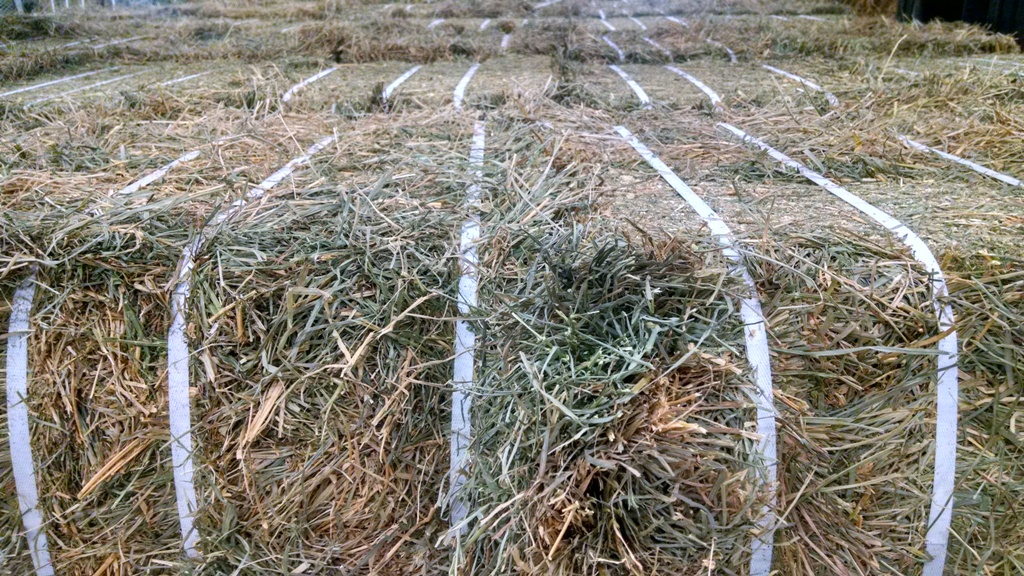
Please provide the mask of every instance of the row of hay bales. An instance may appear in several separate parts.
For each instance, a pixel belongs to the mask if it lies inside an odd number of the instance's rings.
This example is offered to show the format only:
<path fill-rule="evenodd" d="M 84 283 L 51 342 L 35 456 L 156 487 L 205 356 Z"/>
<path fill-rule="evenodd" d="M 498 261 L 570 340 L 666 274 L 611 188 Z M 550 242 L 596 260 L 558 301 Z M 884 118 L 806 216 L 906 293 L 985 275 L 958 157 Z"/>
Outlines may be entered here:
<path fill-rule="evenodd" d="M 982 25 L 996 32 L 1014 35 L 1020 42 L 1024 42 L 1024 1 L 1020 0 L 842 0 L 860 13 L 869 14 L 895 15 L 904 20 L 914 20 L 925 22 L 934 20 L 961 21 Z"/>
<path fill-rule="evenodd" d="M 456 237 L 467 178 L 460 176 L 466 141 L 409 124 L 373 134 L 379 154 L 316 164 L 317 183 L 271 199 L 212 241 L 196 269 L 189 332 L 194 351 L 194 413 L 204 574 L 429 573 L 677 574 L 742 573 L 761 504 L 755 480 L 753 406 L 734 296 L 742 291 L 716 250 L 700 242 L 634 237 L 598 228 L 588 216 L 590 166 L 580 156 L 554 174 L 547 169 L 554 140 L 534 137 L 535 124 L 512 119 L 496 125 L 485 184 L 480 309 L 471 317 L 479 338 L 479 397 L 475 401 L 470 533 L 455 554 L 445 545 L 451 364 L 457 271 Z M 205 198 L 142 195 L 92 218 L 76 204 L 62 209 L 44 202 L 3 213 L 2 261 L 5 294 L 22 279 L 30 262 L 45 262 L 31 337 L 31 409 L 42 506 L 59 574 L 133 573 L 147 568 L 184 571 L 168 454 L 166 375 L 167 283 Z M 837 236 L 764 240 L 751 264 L 772 329 L 780 428 L 780 517 L 776 566 L 784 575 L 834 571 L 914 573 L 921 567 L 934 450 L 934 359 L 925 345 L 935 334 L 927 276 L 890 245 Z M 966 418 L 951 565 L 964 570 L 1020 555 L 1012 546 L 1024 534 L 1010 504 L 1020 488 L 1019 447 L 999 435 L 1016 407 L 1007 403 L 1022 375 L 1020 272 L 951 261 L 951 283 L 964 337 L 964 405 L 982 407 Z M 0 528 L 14 535 L 21 531 L 5 454 L 0 454 Z M 8 572 L 31 573 L 21 537 L 3 542 Z M 413 156 L 398 153 L 412 138 L 422 143 Z M 357 170 L 364 175 L 358 185 L 338 185 Z"/>

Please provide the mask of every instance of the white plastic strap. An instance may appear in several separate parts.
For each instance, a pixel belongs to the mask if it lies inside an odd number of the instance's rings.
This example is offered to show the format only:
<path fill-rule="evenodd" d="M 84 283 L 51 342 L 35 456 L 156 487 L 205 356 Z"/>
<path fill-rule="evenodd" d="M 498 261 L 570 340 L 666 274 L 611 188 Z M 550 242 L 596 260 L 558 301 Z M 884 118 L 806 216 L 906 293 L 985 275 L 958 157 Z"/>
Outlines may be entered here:
<path fill-rule="evenodd" d="M 481 64 L 479 63 L 474 63 L 464 75 L 456 86 L 453 97 L 454 108 L 458 111 L 462 111 L 462 103 L 464 99 L 465 91 L 469 83 Z"/>
<path fill-rule="evenodd" d="M 689 27 L 689 23 L 684 20 L 673 16 L 665 16 L 665 19 L 672 22 L 684 27 Z"/>
<path fill-rule="evenodd" d="M 101 73 L 108 72 L 118 69 L 118 66 L 104 69 L 88 72 L 75 75 L 45 82 L 20 88 L 6 92 L 0 94 L 0 98 L 39 89 L 58 84 Z"/>
<path fill-rule="evenodd" d="M 667 59 L 671 60 L 672 54 L 666 49 L 658 43 L 645 35 L 642 39 L 647 43 L 656 49 L 662 52 Z"/>
<path fill-rule="evenodd" d="M 190 281 L 187 275 L 174 286 L 171 298 L 171 324 L 168 335 L 168 387 L 173 479 L 175 485 L 176 501 L 184 550 L 187 556 L 194 558 L 198 557 L 198 534 L 194 526 L 194 514 L 198 507 L 194 481 L 193 445 L 191 431 L 189 385 L 189 353 L 186 335 L 186 322 L 184 314 L 190 289 Z M 201 242 L 201 236 L 183 250 L 181 270 L 191 270 L 195 254 Z"/>
<path fill-rule="evenodd" d="M 761 530 L 752 543 L 750 576 L 767 576 L 771 572 L 777 499 L 777 433 L 769 349 L 766 334 L 766 323 L 760 304 L 756 287 L 735 244 L 731 231 L 713 209 L 707 204 L 661 160 L 624 127 L 616 125 L 615 129 L 666 182 L 689 204 L 708 226 L 712 234 L 723 248 L 723 253 L 732 263 L 732 269 L 741 275 L 749 291 L 741 300 L 741 317 L 744 324 L 744 335 L 748 361 L 753 371 L 756 391 L 752 396 L 756 407 L 757 433 L 760 437 L 756 449 L 760 461 L 758 469 L 762 487 L 770 495 L 757 521 Z"/>
<path fill-rule="evenodd" d="M 1009 66 L 1014 69 L 1024 67 L 1024 63 L 1018 62 L 1011 60 L 998 60 L 999 55 L 995 55 L 991 58 L 968 58 L 971 60 L 993 65 L 997 65 Z"/>
<path fill-rule="evenodd" d="M 317 81 L 323 78 L 339 69 L 339 66 L 333 66 L 299 82 L 287 90 L 282 97 L 282 102 L 289 102 L 294 97 L 295 93 L 308 85 Z"/>
<path fill-rule="evenodd" d="M 296 168 L 307 163 L 312 157 L 325 149 L 336 141 L 336 135 L 331 135 L 323 138 L 308 149 L 304 155 L 294 158 L 254 188 L 248 192 L 246 196 L 247 200 L 251 200 L 260 198 L 267 192 L 293 173 Z M 229 214 L 228 218 L 234 215 Z"/>
<path fill-rule="evenodd" d="M 830 106 L 835 107 L 839 106 L 839 99 L 833 94 L 826 91 L 817 84 L 792 73 L 767 65 L 762 65 L 763 68 L 777 74 L 781 75 L 797 82 L 815 91 L 823 93 L 830 105 Z"/>
<path fill-rule="evenodd" d="M 815 21 L 820 22 L 826 22 L 827 20 L 823 18 L 815 16 L 809 15 L 799 15 L 798 18 Z"/>
<path fill-rule="evenodd" d="M 487 29 L 491 22 L 491 19 L 485 19 L 481 24 L 479 28 L 480 31 L 483 31 Z"/>
<path fill-rule="evenodd" d="M 161 178 L 171 170 L 181 164 L 193 160 L 201 154 L 201 150 L 193 150 L 168 163 L 151 173 L 135 181 L 114 193 L 117 194 L 132 194 L 154 182 Z"/>
<path fill-rule="evenodd" d="M 1022 186 L 1022 181 L 1013 177 L 990 169 L 968 160 L 922 144 L 901 135 L 899 138 L 904 144 L 921 151 L 930 152 L 950 161 L 966 166 L 979 173 L 1001 181 L 1012 186 Z"/>
<path fill-rule="evenodd" d="M 466 204 L 473 212 L 462 226 L 460 242 L 460 267 L 459 290 L 457 304 L 461 318 L 456 322 L 454 347 L 450 463 L 450 537 L 454 541 L 467 532 L 468 500 L 463 490 L 468 477 L 469 457 L 468 449 L 472 440 L 471 419 L 472 392 L 475 381 L 475 334 L 466 318 L 477 305 L 478 277 L 478 261 L 477 246 L 480 235 L 480 222 L 476 212 L 479 208 L 480 187 L 478 182 L 481 178 L 485 143 L 485 123 L 479 120 L 475 125 L 470 157 L 470 162 L 476 181 L 472 183 L 467 191 Z"/>
<path fill-rule="evenodd" d="M 385 88 L 382 94 L 382 99 L 386 102 L 397 88 L 422 68 L 422 65 L 416 65 L 401 75 Z"/>
<path fill-rule="evenodd" d="M 203 76 L 211 73 L 211 71 L 207 71 L 205 72 L 197 73 L 188 75 L 168 81 L 164 82 L 158 84 L 158 86 L 164 87 L 188 81 L 189 80 Z"/>
<path fill-rule="evenodd" d="M 511 38 L 511 34 L 507 33 L 503 35 L 501 42 L 501 49 L 504 53 L 508 49 Z"/>
<path fill-rule="evenodd" d="M 627 17 L 638 26 L 641 30 L 646 31 L 648 30 L 648 27 L 641 22 L 641 21 L 636 18 L 632 16 Z"/>
<path fill-rule="evenodd" d="M 624 71 L 616 65 L 610 65 L 609 67 L 624 80 L 636 95 L 643 109 L 649 109 L 653 107 L 649 97 L 640 85 L 636 82 Z"/>
<path fill-rule="evenodd" d="M 435 28 L 444 22 L 446 20 L 443 18 L 437 18 L 428 24 L 427 29 L 431 29 L 431 30 Z"/>
<path fill-rule="evenodd" d="M 235 216 L 248 202 L 262 197 L 267 192 L 293 173 L 295 168 L 306 163 L 313 156 L 334 142 L 336 137 L 332 135 L 324 138 L 309 148 L 304 155 L 294 158 L 255 187 L 248 191 L 244 198 L 234 201 L 229 209 L 217 215 L 213 220 L 213 224 L 218 225 Z"/>
<path fill-rule="evenodd" d="M 28 367 L 28 338 L 30 330 L 30 316 L 35 287 L 34 271 L 15 291 L 10 315 L 6 363 L 6 385 L 8 432 L 12 466 L 18 502 L 29 550 L 37 576 L 53 576 L 54 571 L 48 550 L 48 543 L 38 505 L 38 491 L 31 447 L 27 399 Z"/>
<path fill-rule="evenodd" d="M 195 264 L 194 259 L 212 232 L 205 228 L 185 247 L 179 261 L 171 301 L 172 320 L 168 335 L 168 372 L 169 410 L 173 475 L 184 551 L 188 557 L 196 558 L 200 555 L 197 546 L 199 537 L 194 525 L 194 514 L 198 507 L 194 479 L 193 442 L 191 437 L 189 351 L 185 330 L 186 326 L 185 312 L 191 285 L 191 272 Z M 213 225 L 218 225 L 233 217 L 243 208 L 247 201 L 259 198 L 293 172 L 296 167 L 307 162 L 314 155 L 335 141 L 336 137 L 332 135 L 321 140 L 308 149 L 305 154 L 292 160 L 261 183 L 247 194 L 245 199 L 237 201 L 226 211 L 213 220 Z"/>
<path fill-rule="evenodd" d="M 1024 72 L 1021 71 L 1024 64 L 1015 62 L 1008 60 L 998 61 L 996 57 L 991 58 L 993 59 L 983 58 L 970 58 L 970 60 L 980 62 L 988 65 L 990 71 L 996 71 L 1002 74 L 1014 74 L 1021 77 L 1024 77 Z M 967 64 L 962 64 L 962 66 L 967 66 Z M 999 68 L 996 67 L 998 64 Z"/>
<path fill-rule="evenodd" d="M 605 43 L 615 51 L 620 61 L 625 61 L 625 55 L 622 49 L 615 43 L 606 35 L 601 37 Z"/>
<path fill-rule="evenodd" d="M 942 576 L 945 563 L 952 512 L 956 465 L 958 402 L 958 350 L 954 316 L 951 306 L 942 301 L 948 297 L 948 290 L 940 267 L 932 252 L 920 237 L 898 220 L 758 139 L 729 124 L 718 124 L 745 142 L 754 145 L 775 159 L 826 190 L 869 217 L 888 230 L 909 248 L 915 260 L 922 264 L 929 274 L 933 293 L 933 302 L 940 332 L 949 332 L 938 343 L 937 381 L 936 448 L 932 498 L 927 532 L 925 538 L 926 550 L 930 557 L 923 569 L 923 576 Z"/>
<path fill-rule="evenodd" d="M 141 35 L 134 37 L 112 41 L 97 45 L 91 46 L 89 47 L 95 50 L 107 47 L 112 46 L 118 45 L 139 40 L 143 38 Z"/>
<path fill-rule="evenodd" d="M 139 75 L 141 73 L 132 73 L 88 85 L 70 90 L 66 92 L 49 96 L 29 102 L 24 106 L 30 107 L 55 99 L 65 97 L 75 93 L 103 86 Z"/>
<path fill-rule="evenodd" d="M 718 94 L 700 80 L 684 71 L 672 66 L 665 66 L 666 69 L 684 78 L 704 93 L 708 97 L 714 108 L 721 109 L 721 99 Z"/>
<path fill-rule="evenodd" d="M 154 182 L 179 165 L 190 161 L 201 155 L 201 150 L 194 150 L 184 154 L 178 158 L 154 171 L 154 172 L 135 181 L 113 194 L 132 194 Z M 218 144 L 232 137 L 228 136 L 217 139 L 213 144 Z"/>
<path fill-rule="evenodd" d="M 907 76 L 914 77 L 919 77 L 923 75 L 918 72 L 912 71 L 902 68 L 897 67 L 893 67 L 892 70 L 896 72 Z"/>

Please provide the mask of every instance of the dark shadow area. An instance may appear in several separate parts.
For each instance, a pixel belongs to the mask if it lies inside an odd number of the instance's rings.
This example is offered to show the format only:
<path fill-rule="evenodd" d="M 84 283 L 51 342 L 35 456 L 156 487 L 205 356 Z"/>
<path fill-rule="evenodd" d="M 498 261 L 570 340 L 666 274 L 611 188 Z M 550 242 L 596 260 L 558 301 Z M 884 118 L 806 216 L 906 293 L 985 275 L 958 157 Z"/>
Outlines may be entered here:
<path fill-rule="evenodd" d="M 914 20 L 925 22 L 935 19 L 950 21 L 961 20 L 970 23 L 986 25 L 994 31 L 1014 35 L 1018 43 L 1024 46 L 1024 0 L 900 0 L 897 11 L 898 18 L 905 21 Z"/>

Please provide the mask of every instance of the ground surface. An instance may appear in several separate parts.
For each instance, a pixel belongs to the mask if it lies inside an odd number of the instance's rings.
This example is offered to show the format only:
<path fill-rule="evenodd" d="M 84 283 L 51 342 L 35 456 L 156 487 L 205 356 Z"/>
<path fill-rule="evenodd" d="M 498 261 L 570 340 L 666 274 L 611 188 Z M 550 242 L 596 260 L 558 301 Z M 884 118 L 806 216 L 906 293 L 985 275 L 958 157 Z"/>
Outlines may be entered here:
<path fill-rule="evenodd" d="M 916 574 L 922 571 L 935 451 L 935 357 L 928 352 L 939 338 L 927 276 L 895 237 L 843 201 L 722 130 L 721 121 L 741 128 L 897 218 L 922 237 L 949 278 L 962 355 L 956 503 L 946 574 L 1011 574 L 1024 572 L 1020 413 L 1024 302 L 1024 190 L 901 143 L 901 136 L 1024 179 L 1024 60 L 1012 40 L 958 24 L 911 25 L 853 15 L 833 1 L 575 1 L 536 3 L 465 1 L 409 4 L 211 1 L 0 22 L 0 264 L 5 318 L 17 286 L 34 272 L 38 281 L 29 352 L 31 439 L 49 548 L 58 574 L 175 573 L 187 565 L 202 573 L 638 573 L 745 574 L 759 509 L 750 378 L 732 297 L 742 292 L 702 220 L 612 127 L 625 126 L 676 172 L 727 224 L 746 259 L 767 319 L 780 432 L 775 569 L 787 574 Z M 202 560 L 182 558 L 166 417 L 170 295 L 183 247 L 265 178 L 329 134 L 336 139 L 223 225 L 198 255 L 187 312 Z M 446 542 L 453 322 L 458 316 L 459 230 L 467 217 L 482 224 L 478 369 L 469 533 L 455 550 Z M 0 456 L 0 534 L 23 531 L 6 448 Z M 0 573 L 29 574 L 32 563 L 23 537 L 0 538 Z M 194 149 L 200 153 L 137 191 L 126 186 Z M 483 121 L 486 138 L 483 167 L 468 166 L 474 125 Z M 661 374 L 692 346 L 699 351 L 681 375 Z M 721 98 L 720 105 L 666 64 L 694 75 Z M 651 100 L 644 104 L 610 65 L 620 66 Z M 480 63 L 456 109 L 456 86 L 474 63 Z M 588 334 L 600 341 L 591 356 L 574 357 Z M 819 85 L 819 91 L 763 67 L 779 68 Z M 470 183 L 480 185 L 481 204 L 464 204 Z M 383 90 L 415 66 L 422 66 L 384 98 Z M 7 412 L 1 412 L 0 446 L 8 443 Z M 627 314 L 622 298 L 646 294 Z M 592 301 L 591 281 L 608 292 Z"/>

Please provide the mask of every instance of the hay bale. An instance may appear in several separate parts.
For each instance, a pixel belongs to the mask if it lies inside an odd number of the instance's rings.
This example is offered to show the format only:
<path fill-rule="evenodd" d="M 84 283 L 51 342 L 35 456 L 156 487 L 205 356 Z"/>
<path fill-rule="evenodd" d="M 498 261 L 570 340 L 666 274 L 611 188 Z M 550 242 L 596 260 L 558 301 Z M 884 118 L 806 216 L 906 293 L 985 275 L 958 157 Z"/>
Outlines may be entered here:
<path fill-rule="evenodd" d="M 241 215 L 237 231 L 221 230 L 196 268 L 189 327 L 193 347 L 198 476 L 204 569 L 219 571 L 251 562 L 254 569 L 289 572 L 303 562 L 350 567 L 394 561 L 404 566 L 435 565 L 444 554 L 432 545 L 430 533 L 443 525 L 435 513 L 437 488 L 447 464 L 445 431 L 431 415 L 441 412 L 450 350 L 453 237 L 457 219 L 445 189 L 433 192 L 439 169 L 424 165 L 417 180 L 390 178 L 399 157 L 382 161 L 374 176 L 348 188 L 323 185 L 296 189 L 291 197 L 273 195 Z M 62 573 L 93 573 L 103 565 L 183 566 L 168 455 L 166 379 L 167 282 L 194 225 L 195 199 L 181 196 L 147 204 L 148 190 L 92 218 L 72 206 L 50 208 L 41 220 L 31 213 L 8 215 L 27 229 L 4 254 L 47 254 L 56 262 L 40 278 L 55 289 L 36 304 L 31 411 L 49 423 L 33 432 L 45 518 L 51 520 L 55 561 Z M 145 227 L 137 219 L 150 211 Z M 5 278 L 17 278 L 19 264 Z"/>

